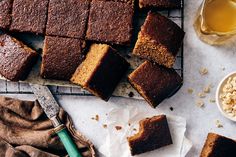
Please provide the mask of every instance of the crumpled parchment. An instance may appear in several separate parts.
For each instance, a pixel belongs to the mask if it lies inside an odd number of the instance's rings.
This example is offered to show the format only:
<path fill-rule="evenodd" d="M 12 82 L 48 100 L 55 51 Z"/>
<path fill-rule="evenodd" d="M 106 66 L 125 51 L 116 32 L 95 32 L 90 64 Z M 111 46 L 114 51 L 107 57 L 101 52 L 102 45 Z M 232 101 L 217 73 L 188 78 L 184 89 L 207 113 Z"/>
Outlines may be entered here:
<path fill-rule="evenodd" d="M 131 156 L 127 140 L 127 138 L 137 132 L 138 132 L 139 126 L 138 124 L 140 120 L 157 115 L 166 114 L 159 110 L 144 110 L 137 107 L 132 107 L 128 106 L 125 108 L 119 108 L 113 109 L 108 113 L 107 120 L 107 135 L 104 139 L 104 143 L 98 150 L 106 157 L 131 157 Z M 181 117 L 171 115 L 167 115 L 167 118 L 172 138 L 173 144 L 156 150 L 138 155 L 138 156 L 143 157 L 157 157 L 184 157 L 190 149 L 192 147 L 192 143 L 185 137 L 186 125 L 186 120 Z M 118 130 L 114 127 L 120 126 L 123 128 L 120 130 Z"/>

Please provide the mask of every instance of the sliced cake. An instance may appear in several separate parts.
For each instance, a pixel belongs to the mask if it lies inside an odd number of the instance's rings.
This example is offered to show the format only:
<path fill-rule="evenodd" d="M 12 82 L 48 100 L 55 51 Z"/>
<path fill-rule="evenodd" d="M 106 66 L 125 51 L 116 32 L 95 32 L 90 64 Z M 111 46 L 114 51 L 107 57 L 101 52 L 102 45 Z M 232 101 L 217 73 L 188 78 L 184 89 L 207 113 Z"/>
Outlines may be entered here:
<path fill-rule="evenodd" d="M 126 3 L 134 7 L 135 0 L 93 0 L 96 1 L 108 1 L 119 2 Z"/>
<path fill-rule="evenodd" d="M 85 46 L 85 42 L 81 40 L 77 39 L 69 38 L 58 37 L 46 36 L 44 42 L 43 55 L 42 59 L 41 72 L 41 76 L 44 78 L 48 79 L 65 80 L 69 80 L 75 71 L 79 64 L 80 65 L 84 58 L 83 49 Z"/>
<path fill-rule="evenodd" d="M 206 140 L 200 156 L 201 157 L 235 157 L 236 155 L 236 141 L 232 139 L 226 137 L 213 133 L 209 133 Z"/>
<path fill-rule="evenodd" d="M 126 45 L 130 44 L 132 35 L 133 25 L 133 7 L 130 5 L 125 3 L 109 1 L 91 1 L 88 25 L 86 36 L 86 39 L 89 40 L 107 43 L 116 44 Z"/>
<path fill-rule="evenodd" d="M 11 12 L 13 0 L 0 0 L 0 29 L 8 29 L 9 25 L 10 27 L 11 19 Z"/>
<path fill-rule="evenodd" d="M 168 124 L 167 119 L 165 115 L 158 115 L 160 116 L 155 116 L 151 118 L 147 118 L 139 122 L 139 132 L 136 134 L 130 137 L 128 137 L 128 141 L 130 148 L 131 154 L 134 155 L 135 155 L 143 153 L 157 149 L 168 145 L 172 144 L 172 140 Z"/>
<path fill-rule="evenodd" d="M 149 61 L 145 61 L 145 62 L 132 72 L 128 77 L 130 83 L 151 106 L 155 108 L 157 106 L 165 99 L 177 90 L 182 84 L 182 79 L 174 69 L 165 68 L 165 67 L 154 64 Z"/>
<path fill-rule="evenodd" d="M 180 8 L 181 6 L 182 0 L 139 0 L 139 7 L 142 8 L 150 8 L 165 9 L 169 9 Z"/>
<path fill-rule="evenodd" d="M 6 78 L 12 81 L 17 81 L 26 79 L 29 72 L 36 61 L 37 57 L 38 56 L 36 52 L 11 36 L 4 34 L 5 35 L 0 35 L 0 74 Z"/>
<path fill-rule="evenodd" d="M 48 12 L 48 17 L 46 29 L 46 35 L 58 36 L 76 38 L 84 39 L 86 30 L 86 25 L 88 17 L 89 9 L 89 1 L 87 0 L 50 0 Z"/>
<path fill-rule="evenodd" d="M 104 44 L 92 44 L 84 62 L 80 65 L 79 66 L 71 79 L 71 83 L 72 82 L 79 85 L 88 90 L 93 94 L 107 101 L 109 99 L 113 92 L 115 88 L 118 84 L 127 70 L 129 66 L 129 63 L 122 57 L 112 48 L 108 45 Z"/>
<path fill-rule="evenodd" d="M 11 31 L 22 32 L 28 32 L 38 34 L 44 34 L 45 30 L 46 23 L 47 17 L 47 11 L 48 1 L 50 0 L 14 0 L 13 4 L 12 13 L 12 22 L 10 28 Z"/>
<path fill-rule="evenodd" d="M 175 58 L 177 54 L 180 47 L 181 47 L 184 36 L 185 33 L 183 31 L 179 26 L 169 19 L 156 12 L 152 12 L 150 11 L 138 35 L 138 39 L 135 45 L 135 47 L 133 51 L 133 54 L 142 58 L 148 59 L 153 61 L 161 65 L 163 65 L 169 68 L 173 67 L 173 66 L 175 62 Z"/>

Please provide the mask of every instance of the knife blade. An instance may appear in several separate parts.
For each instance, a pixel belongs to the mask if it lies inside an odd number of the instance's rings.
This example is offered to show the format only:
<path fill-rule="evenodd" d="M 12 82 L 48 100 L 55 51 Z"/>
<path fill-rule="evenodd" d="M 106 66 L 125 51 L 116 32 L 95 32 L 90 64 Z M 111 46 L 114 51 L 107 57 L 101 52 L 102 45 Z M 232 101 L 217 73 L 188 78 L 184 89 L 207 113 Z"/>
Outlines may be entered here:
<path fill-rule="evenodd" d="M 77 146 L 75 144 L 69 135 L 64 124 L 61 123 L 59 118 L 58 117 L 58 113 L 59 115 L 60 108 L 54 97 L 48 87 L 46 86 L 35 84 L 30 84 L 31 88 L 37 99 L 39 103 L 43 109 L 48 118 L 52 121 L 54 127 L 54 131 L 56 132 L 64 146 L 70 157 L 82 157 L 78 150 Z"/>
<path fill-rule="evenodd" d="M 44 86 L 36 84 L 30 84 L 31 88 L 39 103 L 43 109 L 48 118 L 52 120 L 58 115 L 60 108 L 58 104 L 54 98 L 51 92 L 47 86 Z"/>

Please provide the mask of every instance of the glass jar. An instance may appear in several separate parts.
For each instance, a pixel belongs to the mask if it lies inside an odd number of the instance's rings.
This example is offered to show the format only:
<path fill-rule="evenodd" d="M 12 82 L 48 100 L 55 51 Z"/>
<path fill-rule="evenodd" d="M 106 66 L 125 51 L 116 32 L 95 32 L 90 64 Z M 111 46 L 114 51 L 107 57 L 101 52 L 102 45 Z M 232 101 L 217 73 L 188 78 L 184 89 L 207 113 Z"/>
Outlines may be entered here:
<path fill-rule="evenodd" d="M 194 25 L 195 30 L 200 39 L 205 42 L 212 45 L 220 45 L 225 43 L 234 36 L 235 36 L 236 32 L 236 0 L 204 0 L 199 9 L 198 10 Z"/>

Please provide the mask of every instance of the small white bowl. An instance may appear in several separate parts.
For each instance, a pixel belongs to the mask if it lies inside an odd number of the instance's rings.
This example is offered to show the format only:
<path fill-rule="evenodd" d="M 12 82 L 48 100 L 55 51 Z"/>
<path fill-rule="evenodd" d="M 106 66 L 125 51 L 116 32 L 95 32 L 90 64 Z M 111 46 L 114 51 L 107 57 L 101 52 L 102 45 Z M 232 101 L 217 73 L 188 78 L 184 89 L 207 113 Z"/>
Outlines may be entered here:
<path fill-rule="evenodd" d="M 216 101 L 216 103 L 219 110 L 223 116 L 231 120 L 236 122 L 236 117 L 229 116 L 223 109 L 222 107 L 222 103 L 220 99 L 220 93 L 222 90 L 224 85 L 226 84 L 229 77 L 235 77 L 236 75 L 236 71 L 234 72 L 233 72 L 224 77 L 220 83 L 219 84 L 216 91 L 216 97 L 215 95 Z"/>

